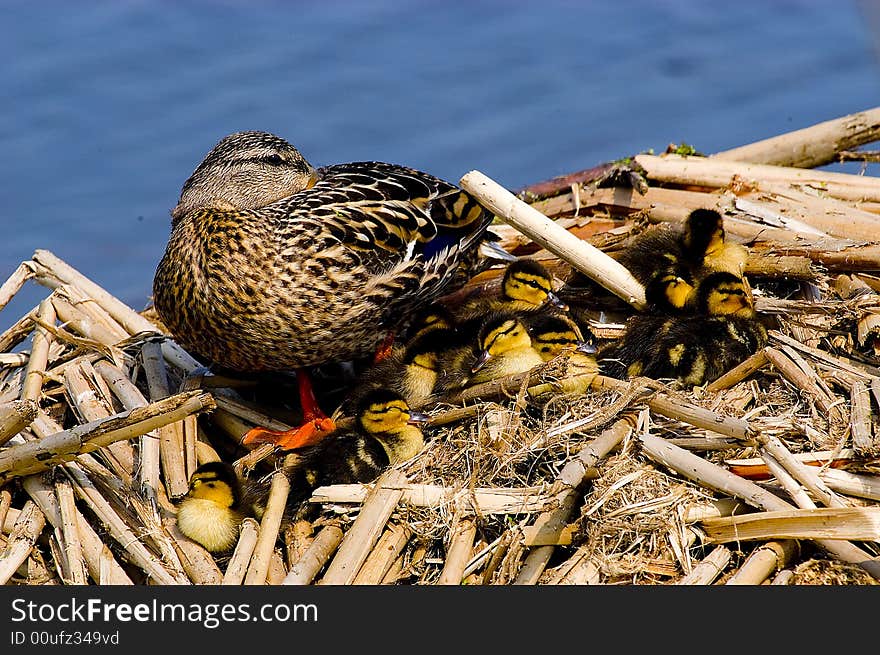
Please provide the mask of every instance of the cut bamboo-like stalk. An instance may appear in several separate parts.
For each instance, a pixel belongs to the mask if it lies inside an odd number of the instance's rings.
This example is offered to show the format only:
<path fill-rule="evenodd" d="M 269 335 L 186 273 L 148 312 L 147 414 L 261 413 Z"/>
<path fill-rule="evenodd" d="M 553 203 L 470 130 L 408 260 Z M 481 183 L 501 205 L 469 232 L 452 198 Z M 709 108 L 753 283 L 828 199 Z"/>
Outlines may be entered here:
<path fill-rule="evenodd" d="M 186 574 L 195 585 L 216 585 L 222 583 L 223 575 L 210 553 L 199 544 L 186 537 L 180 530 L 175 520 L 167 520 L 164 525 L 173 541 L 176 553 Z"/>
<path fill-rule="evenodd" d="M 270 559 L 274 550 L 290 490 L 290 481 L 287 475 L 282 469 L 272 475 L 269 493 L 265 510 L 262 517 L 257 541 L 244 582 L 245 585 L 263 585 L 267 583 L 267 575 L 270 564 Z"/>
<path fill-rule="evenodd" d="M 595 467 L 597 463 L 621 443 L 632 431 L 632 423 L 624 418 L 617 421 L 577 453 L 576 457 L 565 465 L 554 483 L 554 487 L 560 490 L 559 507 L 541 513 L 531 527 L 533 533 L 542 537 L 535 536 L 532 541 L 539 543 L 542 538 L 546 543 L 549 535 L 559 535 L 565 528 L 577 500 L 578 490 L 583 481 L 587 470 Z M 536 584 L 547 565 L 554 551 L 555 545 L 542 545 L 531 550 L 513 584 L 520 585 L 529 585 Z"/>
<path fill-rule="evenodd" d="M 134 583 L 109 550 L 104 554 L 105 546 L 86 518 L 76 509 L 76 520 L 84 558 L 90 577 L 97 583 L 111 585 L 133 585 Z M 63 531 L 63 520 L 54 489 L 43 481 L 40 476 L 27 476 L 22 481 L 22 485 L 30 497 L 39 507 L 55 530 L 59 532 Z"/>
<path fill-rule="evenodd" d="M 336 550 L 343 538 L 343 531 L 336 525 L 327 525 L 320 530 L 301 558 L 290 569 L 282 584 L 289 585 L 307 585 L 311 583 Z"/>
<path fill-rule="evenodd" d="M 149 431 L 139 437 L 139 446 L 137 450 L 138 461 L 135 468 L 142 493 L 157 508 L 161 488 L 160 471 L 159 439 L 156 431 Z M 126 410 L 147 406 L 149 403 L 138 388 L 128 377 L 122 369 L 105 360 L 95 362 L 94 369 L 101 376 Z"/>
<path fill-rule="evenodd" d="M 718 546 L 693 568 L 691 572 L 679 579 L 676 583 L 678 585 L 710 585 L 724 570 L 730 562 L 732 558 L 732 553 L 726 546 Z"/>
<path fill-rule="evenodd" d="M 20 343 L 34 330 L 39 311 L 39 305 L 30 310 L 26 315 L 22 317 L 0 335 L 0 352 L 7 352 Z"/>
<path fill-rule="evenodd" d="M 259 523 L 251 517 L 245 517 L 240 525 L 239 538 L 222 579 L 221 585 L 242 585 L 258 539 Z"/>
<path fill-rule="evenodd" d="M 5 549 L 0 558 L 0 584 L 6 585 L 17 570 L 27 559 L 35 543 L 45 524 L 45 517 L 38 507 L 31 499 L 24 504 Z"/>
<path fill-rule="evenodd" d="M 65 285 L 59 288 L 52 297 L 52 302 L 59 319 L 67 329 L 85 338 L 106 346 L 113 346 L 121 340 L 118 333 L 113 331 L 108 325 L 96 319 L 85 311 L 81 306 L 72 303 L 65 292 L 70 288 Z"/>
<path fill-rule="evenodd" d="M 346 585 L 351 584 L 379 537 L 387 522 L 402 496 L 400 485 L 406 482 L 405 474 L 392 468 L 382 474 L 376 481 L 357 518 L 346 534 L 335 556 L 328 567 L 320 583 L 326 585 Z"/>
<path fill-rule="evenodd" d="M 79 454 L 89 452 L 119 440 L 137 437 L 157 427 L 177 420 L 189 414 L 214 409 L 213 400 L 210 395 L 197 392 L 189 392 L 175 395 L 142 408 L 137 408 L 116 414 L 106 419 L 85 424 L 47 436 L 39 440 L 15 445 L 0 451 L 0 484 L 10 479 L 46 470 L 58 464 L 71 461 Z"/>
<path fill-rule="evenodd" d="M 38 403 L 40 399 L 43 379 L 48 362 L 49 347 L 52 341 L 52 335 L 44 326 L 38 325 L 34 333 L 30 357 L 27 367 L 21 396 L 21 400 L 30 400 Z M 40 303 L 37 316 L 40 322 L 47 325 L 54 325 L 56 317 L 51 300 L 47 298 Z"/>
<path fill-rule="evenodd" d="M 403 551 L 411 536 L 411 532 L 407 525 L 395 524 L 390 526 L 385 530 L 359 571 L 352 584 L 357 585 L 373 585 L 380 584 L 394 563 Z"/>
<path fill-rule="evenodd" d="M 825 482 L 828 487 L 839 493 L 873 500 L 880 501 L 880 476 L 859 474 L 833 469 L 822 469 L 819 474 L 820 478 Z"/>
<path fill-rule="evenodd" d="M 34 277 L 34 271 L 30 261 L 23 261 L 0 287 L 0 309 L 1 311 L 18 292 L 28 280 Z"/>
<path fill-rule="evenodd" d="M 805 168 L 813 168 L 837 161 L 839 153 L 880 139 L 880 106 L 870 109 L 815 124 L 807 127 L 713 154 L 712 159 L 736 161 Z"/>
<path fill-rule="evenodd" d="M 71 584 L 80 585 L 87 585 L 87 575 L 79 531 L 77 514 L 73 489 L 67 480 L 58 480 L 55 485 L 55 490 L 62 521 L 62 543 L 67 571 Z"/>
<path fill-rule="evenodd" d="M 880 202 L 880 179 L 871 177 L 806 169 L 734 162 L 695 156 L 673 155 L 660 156 L 641 154 L 634 157 L 634 162 L 645 170 L 648 178 L 660 182 L 711 187 L 728 187 L 738 179 L 766 190 L 766 185 L 775 185 L 780 188 L 786 185 L 803 185 L 823 189 L 827 194 L 839 199 L 860 202 L 865 201 Z"/>
<path fill-rule="evenodd" d="M 763 433 L 756 435 L 756 439 L 767 452 L 793 477 L 825 505 L 831 507 L 844 507 L 849 505 L 826 486 L 811 468 L 799 461 L 775 435 Z"/>
<path fill-rule="evenodd" d="M 769 541 L 755 549 L 749 556 L 737 572 L 727 579 L 725 585 L 760 585 L 778 571 L 789 565 L 799 550 L 798 542 L 794 540 Z"/>
<path fill-rule="evenodd" d="M 863 541 L 880 541 L 880 507 L 835 507 L 830 508 L 800 509 L 746 514 L 739 516 L 705 519 L 701 524 L 709 541 L 715 543 L 771 539 L 825 539 Z"/>
<path fill-rule="evenodd" d="M 476 536 L 477 527 L 473 517 L 462 517 L 456 523 L 452 531 L 444 565 L 437 582 L 438 585 L 461 585 L 465 568 L 473 552 L 474 541 Z"/>
<path fill-rule="evenodd" d="M 4 444 L 26 427 L 33 422 L 37 414 L 37 404 L 34 400 L 28 399 L 20 399 L 6 403 L 0 404 L 0 445 Z"/>
<path fill-rule="evenodd" d="M 157 428 L 160 444 L 160 459 L 168 493 L 173 497 L 179 497 L 187 492 L 189 481 L 187 473 L 181 424 L 176 421 Z M 142 362 L 151 400 L 155 401 L 167 398 L 170 394 L 167 377 L 160 345 L 154 342 L 146 342 L 142 348 Z"/>
<path fill-rule="evenodd" d="M 624 266 L 597 248 L 580 239 L 514 195 L 481 172 L 475 170 L 463 175 L 459 185 L 500 218 L 528 236 L 535 242 L 556 255 L 637 309 L 643 309 L 646 304 L 643 287 Z"/>
<path fill-rule="evenodd" d="M 147 548 L 95 487 L 81 468 L 74 463 L 64 464 L 64 470 L 69 474 L 77 494 L 95 513 L 107 528 L 111 535 L 124 549 L 134 562 L 153 578 L 158 584 L 188 584 L 189 580 L 179 576 L 172 575 Z"/>
<path fill-rule="evenodd" d="M 705 388 L 706 392 L 716 392 L 730 388 L 751 375 L 755 372 L 766 366 L 768 360 L 763 348 L 729 370 L 713 381 L 707 384 Z"/>
<path fill-rule="evenodd" d="M 870 397 L 867 385 L 861 381 L 857 380 L 850 386 L 850 428 L 853 448 L 864 456 L 875 456 L 880 450 L 880 443 L 875 443 L 871 419 Z"/>

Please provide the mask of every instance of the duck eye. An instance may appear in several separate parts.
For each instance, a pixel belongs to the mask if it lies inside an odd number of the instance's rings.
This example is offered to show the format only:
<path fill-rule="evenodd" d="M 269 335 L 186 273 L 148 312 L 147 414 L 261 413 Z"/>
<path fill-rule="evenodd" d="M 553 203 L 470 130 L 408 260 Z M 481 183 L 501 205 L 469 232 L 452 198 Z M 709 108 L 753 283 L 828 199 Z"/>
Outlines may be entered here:
<path fill-rule="evenodd" d="M 282 157 L 278 153 L 274 153 L 267 156 L 262 161 L 271 165 L 280 165 L 285 162 Z"/>

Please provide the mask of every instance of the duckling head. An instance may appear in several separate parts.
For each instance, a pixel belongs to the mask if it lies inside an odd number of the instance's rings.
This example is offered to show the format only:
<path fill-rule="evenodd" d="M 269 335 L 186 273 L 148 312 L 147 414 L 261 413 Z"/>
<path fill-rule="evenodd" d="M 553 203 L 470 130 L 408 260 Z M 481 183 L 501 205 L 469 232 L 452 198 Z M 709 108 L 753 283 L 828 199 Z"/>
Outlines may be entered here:
<path fill-rule="evenodd" d="M 504 299 L 524 308 L 537 308 L 549 303 L 563 310 L 568 308 L 553 291 L 553 277 L 550 273 L 540 262 L 530 259 L 519 259 L 508 264 L 502 279 L 501 292 Z"/>
<path fill-rule="evenodd" d="M 735 316 L 745 318 L 752 318 L 756 315 L 752 297 L 744 278 L 725 271 L 719 271 L 711 274 L 704 278 L 698 286 L 696 294 L 696 305 L 698 312 L 709 315 L 718 316 Z"/>
<path fill-rule="evenodd" d="M 685 223 L 684 240 L 685 249 L 695 258 L 695 264 L 699 264 L 705 256 L 713 254 L 724 246 L 725 236 L 722 216 L 718 211 L 705 208 L 699 208 L 692 211 L 688 216 Z"/>
<path fill-rule="evenodd" d="M 242 210 L 259 208 L 313 186 L 317 179 L 315 170 L 292 144 L 270 133 L 255 131 L 245 131 L 231 134 L 220 140 L 201 162 L 183 186 L 178 203 L 171 213 L 174 223 L 195 209 L 208 208 L 226 210 Z"/>
<path fill-rule="evenodd" d="M 244 515 L 239 508 L 241 501 L 241 487 L 237 476 L 232 466 L 224 462 L 207 462 L 197 468 L 191 477 L 188 491 L 178 506 L 177 523 L 180 530 L 183 534 L 212 552 L 222 552 L 230 549 L 236 544 L 240 524 Z"/>
<path fill-rule="evenodd" d="M 424 446 L 424 436 L 419 426 L 427 421 L 429 417 L 425 414 L 412 410 L 402 395 L 390 389 L 382 388 L 375 388 L 366 393 L 360 400 L 357 410 L 358 422 L 365 433 L 378 441 L 385 450 L 392 465 L 408 459 L 421 451 Z"/>
<path fill-rule="evenodd" d="M 514 314 L 507 312 L 500 312 L 491 315 L 484 320 L 478 334 L 478 343 L 481 351 L 471 369 L 471 373 L 476 373 L 491 359 L 495 357 L 502 357 L 517 351 L 533 350 L 532 341 L 525 324 Z"/>
<path fill-rule="evenodd" d="M 653 307 L 675 311 L 684 309 L 688 303 L 692 301 L 694 288 L 689 280 L 690 275 L 677 267 L 673 267 L 657 274 L 645 288 L 647 302 Z"/>
<path fill-rule="evenodd" d="M 429 397 L 433 391 L 440 367 L 439 362 L 441 353 L 455 337 L 455 333 L 452 329 L 436 327 L 413 338 L 407 344 L 403 359 L 404 372 L 403 383 L 409 403 L 417 405 Z"/>
<path fill-rule="evenodd" d="M 434 303 L 428 307 L 416 317 L 409 326 L 410 342 L 412 342 L 426 334 L 434 330 L 451 330 L 454 326 L 454 320 L 450 311 L 438 303 Z"/>
<path fill-rule="evenodd" d="M 595 354 L 597 349 L 592 340 L 585 340 L 579 326 L 570 318 L 561 314 L 546 314 L 529 323 L 532 347 L 537 350 L 543 360 L 547 361 L 554 358 L 565 349 L 577 350 L 585 354 Z"/>

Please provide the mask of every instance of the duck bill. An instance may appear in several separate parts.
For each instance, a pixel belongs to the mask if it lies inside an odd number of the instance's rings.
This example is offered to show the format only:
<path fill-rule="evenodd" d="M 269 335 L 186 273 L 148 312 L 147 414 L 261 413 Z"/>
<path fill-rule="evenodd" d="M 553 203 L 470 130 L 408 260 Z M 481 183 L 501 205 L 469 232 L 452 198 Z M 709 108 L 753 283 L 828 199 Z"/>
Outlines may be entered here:
<path fill-rule="evenodd" d="M 569 309 L 568 305 L 560 299 L 558 295 L 553 292 L 548 292 L 547 296 L 547 300 L 549 303 L 563 311 L 568 311 Z"/>
<path fill-rule="evenodd" d="M 586 354 L 594 354 L 598 352 L 598 348 L 594 344 L 590 342 L 580 342 L 576 348 L 577 351 Z"/>
<path fill-rule="evenodd" d="M 429 415 L 423 412 L 411 411 L 409 414 L 409 418 L 407 421 L 408 424 L 413 425 L 418 425 L 427 423 L 430 419 Z"/>
<path fill-rule="evenodd" d="M 471 373 L 475 373 L 481 369 L 489 360 L 492 357 L 488 350 L 482 351 L 473 365 L 471 369 Z"/>

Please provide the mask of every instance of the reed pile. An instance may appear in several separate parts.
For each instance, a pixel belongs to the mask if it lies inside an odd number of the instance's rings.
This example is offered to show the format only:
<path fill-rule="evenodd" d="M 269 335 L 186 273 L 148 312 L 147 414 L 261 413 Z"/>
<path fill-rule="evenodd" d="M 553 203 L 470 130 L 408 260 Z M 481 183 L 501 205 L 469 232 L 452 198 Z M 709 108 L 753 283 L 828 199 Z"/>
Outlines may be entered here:
<path fill-rule="evenodd" d="M 760 313 L 774 322 L 767 347 L 704 388 L 680 389 L 638 377 L 626 383 L 597 376 L 588 394 L 569 393 L 552 362 L 528 374 L 468 390 L 430 408 L 429 445 L 422 453 L 369 484 L 319 487 L 309 500 L 320 508 L 316 520 L 280 520 L 289 485 L 277 471 L 283 457 L 264 447 L 248 452 L 239 442 L 252 425 L 284 429 L 298 418 L 281 397 L 250 381 L 207 375 L 194 357 L 176 345 L 150 310 L 138 313 L 46 250 L 38 250 L 0 285 L 0 310 L 29 280 L 47 288 L 47 297 L 0 336 L 0 578 L 5 584 L 301 584 L 878 584 L 880 569 L 880 178 L 820 169 L 828 163 L 876 158 L 858 148 L 880 139 L 879 107 L 708 157 L 678 145 L 662 155 L 643 154 L 541 183 L 512 195 L 477 170 L 464 175 L 460 184 L 499 216 L 503 248 L 543 260 L 562 280 L 575 270 L 599 281 L 638 310 L 644 301 L 643 289 L 604 256 L 651 223 L 680 222 L 696 207 L 714 208 L 723 214 L 728 237 L 750 246 L 747 270 Z M 234 462 L 241 473 L 273 480 L 268 509 L 260 522 L 246 518 L 234 552 L 215 557 L 177 531 L 174 509 L 198 463 L 218 458 Z M 600 316 L 591 325 L 601 338 L 618 338 L 623 317 Z M 487 290 L 498 283 L 499 268 L 472 279 L 465 292 Z"/>

